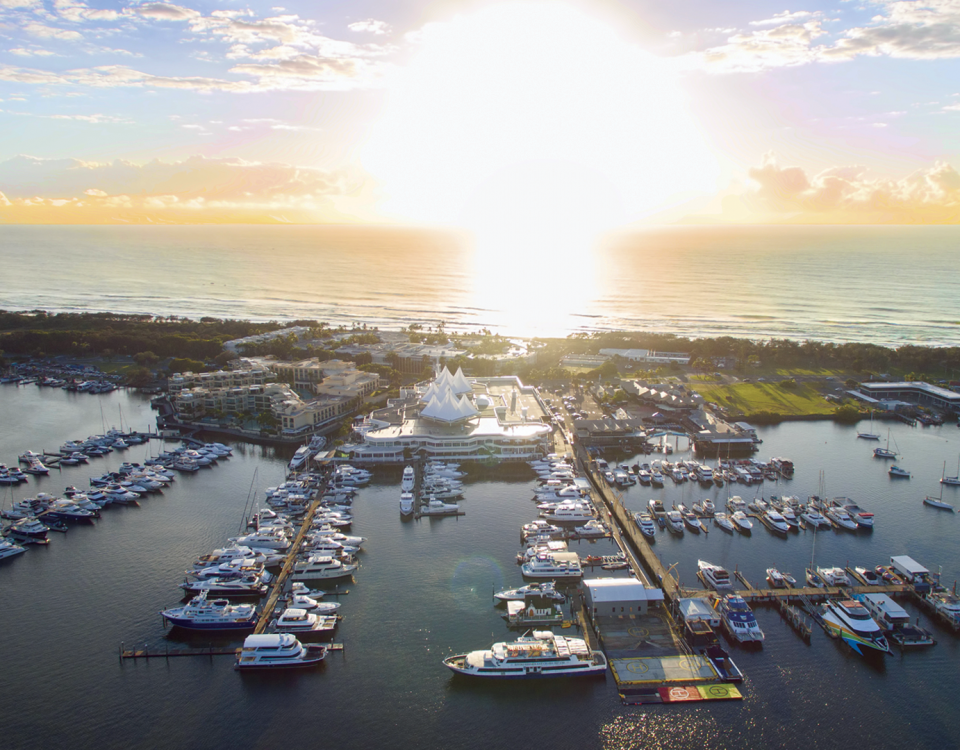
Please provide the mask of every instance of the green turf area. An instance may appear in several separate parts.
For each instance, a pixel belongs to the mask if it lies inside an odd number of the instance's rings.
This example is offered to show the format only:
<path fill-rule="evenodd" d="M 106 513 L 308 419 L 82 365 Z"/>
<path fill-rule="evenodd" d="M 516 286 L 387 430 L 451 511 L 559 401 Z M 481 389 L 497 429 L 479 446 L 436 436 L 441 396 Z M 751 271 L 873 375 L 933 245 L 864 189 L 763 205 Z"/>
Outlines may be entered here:
<path fill-rule="evenodd" d="M 740 383 L 728 385 L 712 385 L 693 382 L 688 386 L 702 394 L 706 401 L 715 403 L 733 413 L 743 414 L 747 417 L 758 412 L 766 412 L 788 416 L 813 415 L 832 416 L 836 405 L 826 400 L 816 388 L 800 382 L 791 388 L 785 388 L 773 383 Z"/>

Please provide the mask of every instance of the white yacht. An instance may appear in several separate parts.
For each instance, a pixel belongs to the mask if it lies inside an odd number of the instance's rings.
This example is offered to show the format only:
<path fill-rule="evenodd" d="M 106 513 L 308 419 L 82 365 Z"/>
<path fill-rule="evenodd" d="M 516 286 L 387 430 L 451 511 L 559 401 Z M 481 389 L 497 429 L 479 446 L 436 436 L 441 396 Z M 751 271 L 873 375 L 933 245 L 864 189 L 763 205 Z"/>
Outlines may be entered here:
<path fill-rule="evenodd" d="M 321 644 L 302 644 L 293 634 L 261 634 L 247 636 L 236 661 L 235 668 L 241 670 L 292 668 L 316 666 L 326 657 L 326 647 Z"/>
<path fill-rule="evenodd" d="M 641 533 L 648 538 L 654 538 L 656 534 L 656 524 L 651 514 L 647 513 L 634 513 L 634 519 Z"/>
<path fill-rule="evenodd" d="M 261 597 L 267 592 L 267 587 L 260 576 L 248 576 L 250 577 L 214 578 L 182 582 L 179 586 L 186 591 L 198 593 L 205 592 L 225 597 Z"/>
<path fill-rule="evenodd" d="M 401 481 L 401 492 L 412 492 L 415 486 L 415 473 L 412 466 L 406 466 L 403 471 L 403 475 Z"/>
<path fill-rule="evenodd" d="M 862 603 L 848 599 L 839 601 L 831 599 L 822 605 L 820 613 L 824 624 L 830 634 L 843 639 L 858 653 L 863 655 L 863 648 L 889 653 L 889 646 L 879 626 Z"/>
<path fill-rule="evenodd" d="M 540 554 L 522 565 L 521 570 L 524 576 L 530 578 L 563 579 L 578 579 L 582 577 L 583 571 L 576 553 L 568 553 L 566 554 Z"/>
<path fill-rule="evenodd" d="M 728 571 L 719 565 L 715 565 L 703 560 L 698 560 L 698 574 L 706 585 L 717 591 L 733 591 L 733 586 Z"/>
<path fill-rule="evenodd" d="M 728 594 L 717 602 L 716 608 L 728 633 L 740 642 L 763 642 L 764 634 L 758 624 L 754 614 L 743 598 L 735 594 Z"/>
<path fill-rule="evenodd" d="M 753 527 L 753 523 L 742 510 L 738 510 L 730 516 L 731 519 L 735 525 L 736 529 L 742 533 L 749 533 Z"/>
<path fill-rule="evenodd" d="M 600 651 L 591 651 L 583 639 L 560 636 L 548 631 L 533 631 L 532 634 L 522 636 L 515 641 L 495 643 L 489 650 L 482 650 L 448 657 L 443 660 L 444 665 L 459 674 L 491 678 L 538 678 L 601 675 L 605 674 L 607 667 L 606 656 Z"/>
<path fill-rule="evenodd" d="M 333 580 L 348 577 L 359 568 L 358 563 L 344 563 L 340 560 L 328 555 L 311 555 L 305 561 L 301 560 L 295 563 L 291 574 L 292 581 L 321 580 Z"/>
<path fill-rule="evenodd" d="M 803 512 L 801 513 L 801 517 L 804 522 L 816 528 L 830 525 L 830 521 L 811 505 L 807 505 Z"/>
<path fill-rule="evenodd" d="M 164 620 L 172 625 L 188 630 L 220 631 L 251 630 L 256 626 L 257 612 L 252 604 L 232 604 L 226 599 L 207 600 L 207 591 L 202 591 L 187 604 L 180 607 L 164 610 L 160 612 Z"/>
<path fill-rule="evenodd" d="M 817 567 L 816 572 L 823 580 L 827 586 L 849 586 L 851 583 L 849 577 L 843 569 L 839 567 Z"/>
<path fill-rule="evenodd" d="M 0 539 L 0 559 L 4 559 L 10 557 L 12 557 L 25 552 L 25 548 L 15 543 L 5 539 Z"/>
<path fill-rule="evenodd" d="M 521 601 L 529 597 L 549 599 L 557 601 L 562 601 L 566 599 L 565 595 L 555 589 L 555 582 L 549 581 L 539 583 L 533 583 L 511 590 L 505 590 L 495 593 L 494 597 L 501 601 Z"/>
<path fill-rule="evenodd" d="M 782 515 L 776 511 L 771 509 L 764 512 L 763 517 L 767 526 L 772 530 L 785 534 L 789 531 L 790 527 Z"/>
<path fill-rule="evenodd" d="M 445 503 L 432 494 L 427 502 L 421 504 L 420 511 L 421 515 L 432 516 L 455 515 L 459 514 L 460 508 L 458 503 Z"/>
<path fill-rule="evenodd" d="M 582 526 L 576 526 L 573 530 L 577 537 L 582 539 L 595 538 L 600 538 L 608 536 L 610 532 L 606 525 L 596 519 L 592 519 Z"/>
<path fill-rule="evenodd" d="M 735 531 L 735 526 L 728 515 L 723 512 L 716 512 L 714 515 L 714 520 L 717 526 L 726 531 L 732 532 Z"/>
<path fill-rule="evenodd" d="M 322 591 L 311 596 L 301 593 L 292 593 L 289 599 L 289 607 L 305 610 L 314 614 L 323 615 L 333 615 L 340 607 L 340 603 L 336 602 L 322 602 L 317 600 L 322 596 Z"/>
<path fill-rule="evenodd" d="M 835 523 L 842 528 L 852 531 L 858 528 L 857 522 L 852 519 L 845 509 L 835 506 L 830 506 L 826 512 L 826 516 Z"/>
<path fill-rule="evenodd" d="M 336 615 L 319 615 L 300 608 L 291 607 L 286 609 L 278 618 L 271 623 L 274 632 L 281 633 L 289 633 L 305 637 L 322 635 L 331 633 L 336 627 L 338 621 Z"/>
<path fill-rule="evenodd" d="M 307 444 L 298 448 L 288 464 L 289 471 L 294 472 L 299 471 L 306 466 L 311 454 L 311 449 Z"/>
<path fill-rule="evenodd" d="M 682 535 L 684 530 L 684 523 L 682 514 L 676 510 L 670 510 L 665 513 L 667 527 L 669 531 L 675 534 Z"/>
<path fill-rule="evenodd" d="M 412 515 L 414 511 L 414 497 L 412 492 L 408 491 L 402 491 L 400 497 L 399 506 L 401 515 L 406 516 Z"/>
<path fill-rule="evenodd" d="M 867 529 L 872 529 L 874 525 L 874 514 L 863 509 L 855 503 L 845 498 L 846 502 L 841 502 L 841 507 L 859 527 Z"/>
<path fill-rule="evenodd" d="M 583 523 L 594 519 L 595 515 L 593 509 L 588 505 L 577 503 L 563 503 L 550 511 L 545 511 L 541 513 L 542 517 L 549 522 L 554 523 Z"/>

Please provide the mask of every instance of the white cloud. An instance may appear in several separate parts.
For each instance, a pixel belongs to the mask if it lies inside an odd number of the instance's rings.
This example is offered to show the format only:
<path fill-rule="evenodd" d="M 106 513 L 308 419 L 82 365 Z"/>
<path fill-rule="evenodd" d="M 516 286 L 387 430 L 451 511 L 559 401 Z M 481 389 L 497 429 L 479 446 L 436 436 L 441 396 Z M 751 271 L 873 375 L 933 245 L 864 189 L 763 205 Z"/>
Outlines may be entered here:
<path fill-rule="evenodd" d="M 156 20 L 181 21 L 187 21 L 199 18 L 202 15 L 197 11 L 191 9 L 176 5 L 164 3 L 151 2 L 132 8 L 133 12 L 145 18 Z"/>
<path fill-rule="evenodd" d="M 22 48 L 14 48 L 9 50 L 9 53 L 19 56 L 53 56 L 57 53 L 40 48 L 34 48 L 30 49 Z"/>
<path fill-rule="evenodd" d="M 107 197 L 108 194 L 104 191 L 97 189 L 92 188 L 83 191 L 85 195 L 96 197 Z"/>
<path fill-rule="evenodd" d="M 118 11 L 107 9 L 93 9 L 81 0 L 54 0 L 53 7 L 59 16 L 69 21 L 77 23 L 88 21 L 109 21 L 117 19 L 120 15 Z"/>
<path fill-rule="evenodd" d="M 370 19 L 349 24 L 348 27 L 351 31 L 360 32 L 372 33 L 376 35 L 382 35 L 387 33 L 391 30 L 389 25 L 384 22 Z"/>
<path fill-rule="evenodd" d="M 64 40 L 75 40 L 83 37 L 79 32 L 51 27 L 38 22 L 25 24 L 24 29 L 30 35 L 42 38 L 48 38 Z"/>
<path fill-rule="evenodd" d="M 0 7 L 13 9 L 20 8 L 42 8 L 42 4 L 41 0 L 0 0 Z"/>
<path fill-rule="evenodd" d="M 821 14 L 805 11 L 801 11 L 795 12 L 785 11 L 777 14 L 770 18 L 758 21 L 750 21 L 749 25 L 754 26 L 781 25 L 785 23 L 790 23 L 818 16 Z"/>

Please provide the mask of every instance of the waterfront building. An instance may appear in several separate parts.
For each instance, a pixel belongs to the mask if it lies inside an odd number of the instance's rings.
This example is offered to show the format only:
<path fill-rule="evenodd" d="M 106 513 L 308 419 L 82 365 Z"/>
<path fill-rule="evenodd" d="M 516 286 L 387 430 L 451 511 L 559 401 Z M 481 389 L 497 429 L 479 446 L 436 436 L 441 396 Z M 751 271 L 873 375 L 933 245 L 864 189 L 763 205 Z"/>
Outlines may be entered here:
<path fill-rule="evenodd" d="M 467 379 L 459 369 L 454 376 L 445 367 L 435 380 L 422 384 L 414 391 L 408 390 L 386 408 L 373 413 L 354 426 L 361 439 L 340 449 L 353 461 L 371 463 L 403 463 L 415 458 L 467 461 L 500 462 L 520 462 L 544 455 L 552 450 L 552 427 L 547 424 L 533 387 L 523 385 L 517 377 L 502 377 Z"/>
<path fill-rule="evenodd" d="M 605 578 L 584 579 L 581 584 L 581 588 L 584 604 L 591 616 L 610 616 L 646 614 L 650 606 L 657 607 L 664 599 L 663 589 L 645 586 L 642 582 L 634 578 L 614 577 Z"/>
<path fill-rule="evenodd" d="M 203 373 L 195 373 L 188 371 L 171 375 L 168 381 L 168 389 L 171 394 L 177 394 L 186 389 L 201 388 L 210 390 L 225 389 L 248 386 L 262 386 L 276 381 L 276 375 L 266 368 L 257 366 L 245 361 L 241 361 L 241 365 L 237 369 L 225 370 Z"/>
<path fill-rule="evenodd" d="M 280 361 L 269 357 L 253 361 L 275 374 L 276 378 L 298 389 L 321 395 L 345 397 L 351 399 L 362 399 L 375 391 L 379 382 L 379 374 L 359 370 L 353 362 L 338 360 L 321 361 L 317 358 L 308 359 L 292 362 Z"/>
<path fill-rule="evenodd" d="M 960 411 L 960 394 L 951 390 L 920 381 L 912 382 L 869 382 L 861 383 L 857 391 L 851 393 L 867 403 L 883 404 L 903 401 L 944 410 Z M 891 408 L 895 407 L 896 403 L 891 403 Z"/>

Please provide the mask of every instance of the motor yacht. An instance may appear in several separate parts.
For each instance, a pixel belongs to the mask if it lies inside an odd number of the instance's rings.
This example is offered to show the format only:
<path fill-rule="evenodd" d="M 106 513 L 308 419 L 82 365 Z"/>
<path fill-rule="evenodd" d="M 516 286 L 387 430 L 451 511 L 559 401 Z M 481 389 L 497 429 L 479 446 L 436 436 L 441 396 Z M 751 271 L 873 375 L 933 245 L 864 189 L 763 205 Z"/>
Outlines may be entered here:
<path fill-rule="evenodd" d="M 297 561 L 294 565 L 291 575 L 291 580 L 296 581 L 319 580 L 335 580 L 351 576 L 360 566 L 356 563 L 346 563 L 330 555 L 311 555 L 305 560 Z"/>
<path fill-rule="evenodd" d="M 718 613 L 724 626 L 730 635 L 741 643 L 762 643 L 764 639 L 764 634 L 760 627 L 754 614 L 743 598 L 735 594 L 727 594 L 717 602 L 716 607 Z"/>
<path fill-rule="evenodd" d="M 553 581 L 544 581 L 546 582 L 533 583 L 514 589 L 501 591 L 494 594 L 495 598 L 501 601 L 521 601 L 527 598 L 539 598 L 548 599 L 556 601 L 564 601 L 567 597 L 557 590 Z"/>
<path fill-rule="evenodd" d="M 703 560 L 698 560 L 698 574 L 705 585 L 717 591 L 733 591 L 733 586 L 728 571 L 719 565 L 715 565 Z"/>
<path fill-rule="evenodd" d="M 322 615 L 295 607 L 289 607 L 281 615 L 270 623 L 274 633 L 288 633 L 296 635 L 301 638 L 317 637 L 331 633 L 336 627 L 338 620 L 337 615 Z"/>
<path fill-rule="evenodd" d="M 420 510 L 421 515 L 431 516 L 458 515 L 460 512 L 460 507 L 458 503 L 446 503 L 432 494 L 426 503 L 422 503 Z"/>
<path fill-rule="evenodd" d="M 801 514 L 801 519 L 807 524 L 816 528 L 823 526 L 830 526 L 830 521 L 811 505 L 808 505 Z"/>
<path fill-rule="evenodd" d="M 873 570 L 858 566 L 854 568 L 854 572 L 858 575 L 864 584 L 869 586 L 882 585 L 883 581 Z"/>
<path fill-rule="evenodd" d="M 582 526 L 577 526 L 573 529 L 573 533 L 578 537 L 582 539 L 599 538 L 608 536 L 610 532 L 606 525 L 596 519 L 592 519 Z"/>
<path fill-rule="evenodd" d="M 252 630 L 257 623 L 257 614 L 255 606 L 250 604 L 232 604 L 226 599 L 207 600 L 208 591 L 204 590 L 191 599 L 189 603 L 180 607 L 164 610 L 160 612 L 164 620 L 172 625 L 188 630 L 221 631 Z"/>
<path fill-rule="evenodd" d="M 817 574 L 823 579 L 827 586 L 849 586 L 851 583 L 849 577 L 846 573 L 843 568 L 837 567 L 816 567 Z"/>
<path fill-rule="evenodd" d="M 412 492 L 408 491 L 402 491 L 400 497 L 399 506 L 401 515 L 406 516 L 412 515 L 414 511 L 414 497 Z"/>
<path fill-rule="evenodd" d="M 682 535 L 684 531 L 684 523 L 682 514 L 676 510 L 670 510 L 665 513 L 667 528 L 670 532 L 678 535 Z"/>
<path fill-rule="evenodd" d="M 733 522 L 725 512 L 716 512 L 714 515 L 714 523 L 723 530 L 730 532 L 734 532 L 736 527 Z"/>
<path fill-rule="evenodd" d="M 10 536 L 20 541 L 37 544 L 45 544 L 49 541 L 47 538 L 49 528 L 34 517 L 31 516 L 17 520 L 5 529 L 3 533 L 6 536 Z"/>
<path fill-rule="evenodd" d="M 888 471 L 888 475 L 892 478 L 910 478 L 911 474 L 910 472 L 897 465 L 892 465 Z"/>
<path fill-rule="evenodd" d="M 776 532 L 786 534 L 790 529 L 789 525 L 781 514 L 777 511 L 770 509 L 765 511 L 762 517 L 767 527 Z"/>
<path fill-rule="evenodd" d="M 862 603 L 851 599 L 829 600 L 821 606 L 820 613 L 824 625 L 830 634 L 845 641 L 858 653 L 864 655 L 864 649 L 888 653 L 890 649 L 880 627 Z"/>
<path fill-rule="evenodd" d="M 412 466 L 406 466 L 403 471 L 403 475 L 401 481 L 401 492 L 412 492 L 415 485 L 415 472 Z"/>
<path fill-rule="evenodd" d="M 247 635 L 234 667 L 239 670 L 248 670 L 315 667 L 325 658 L 328 649 L 322 644 L 301 644 L 295 635 L 283 633 Z"/>
<path fill-rule="evenodd" d="M 730 518 L 735 525 L 736 529 L 742 533 L 751 533 L 753 526 L 753 522 L 749 519 L 744 511 L 739 510 L 731 514 Z"/>
<path fill-rule="evenodd" d="M 236 578 L 213 578 L 193 581 L 187 580 L 178 585 L 186 591 L 197 593 L 206 592 L 225 597 L 260 597 L 266 593 L 267 587 L 260 576 L 251 576 Z"/>
<path fill-rule="evenodd" d="M 565 579 L 578 579 L 582 577 L 583 571 L 575 553 L 559 554 L 544 553 L 537 556 L 521 565 L 521 570 L 524 576 L 530 578 Z"/>
<path fill-rule="evenodd" d="M 551 523 L 583 523 L 596 518 L 593 509 L 589 504 L 585 505 L 580 503 L 563 503 L 551 511 L 545 511 L 540 514 L 543 519 Z"/>
<path fill-rule="evenodd" d="M 788 587 L 787 581 L 781 572 L 777 568 L 773 567 L 766 570 L 766 578 L 771 587 L 775 589 Z"/>
<path fill-rule="evenodd" d="M 519 679 L 601 675 L 605 674 L 607 667 L 606 656 L 600 651 L 591 651 L 583 639 L 560 636 L 548 631 L 533 631 L 512 642 L 497 642 L 489 649 L 447 657 L 442 663 L 456 673 L 475 677 Z"/>
<path fill-rule="evenodd" d="M 827 585 L 820 575 L 814 570 L 808 567 L 805 571 L 805 577 L 807 585 L 816 588 L 823 588 Z"/>
<path fill-rule="evenodd" d="M 852 531 L 856 530 L 858 526 L 857 522 L 852 519 L 845 509 L 837 506 L 830 506 L 826 512 L 826 516 L 841 528 Z"/>
<path fill-rule="evenodd" d="M 24 553 L 27 550 L 22 546 L 6 539 L 0 539 L 0 559 L 11 557 Z"/>
<path fill-rule="evenodd" d="M 865 510 L 849 499 L 844 498 L 838 499 L 840 506 L 857 525 L 858 527 L 869 530 L 873 529 L 874 525 L 874 514 Z"/>
<path fill-rule="evenodd" d="M 647 513 L 634 513 L 634 520 L 640 531 L 644 536 L 651 539 L 655 537 L 656 533 L 656 524 L 651 514 Z"/>

